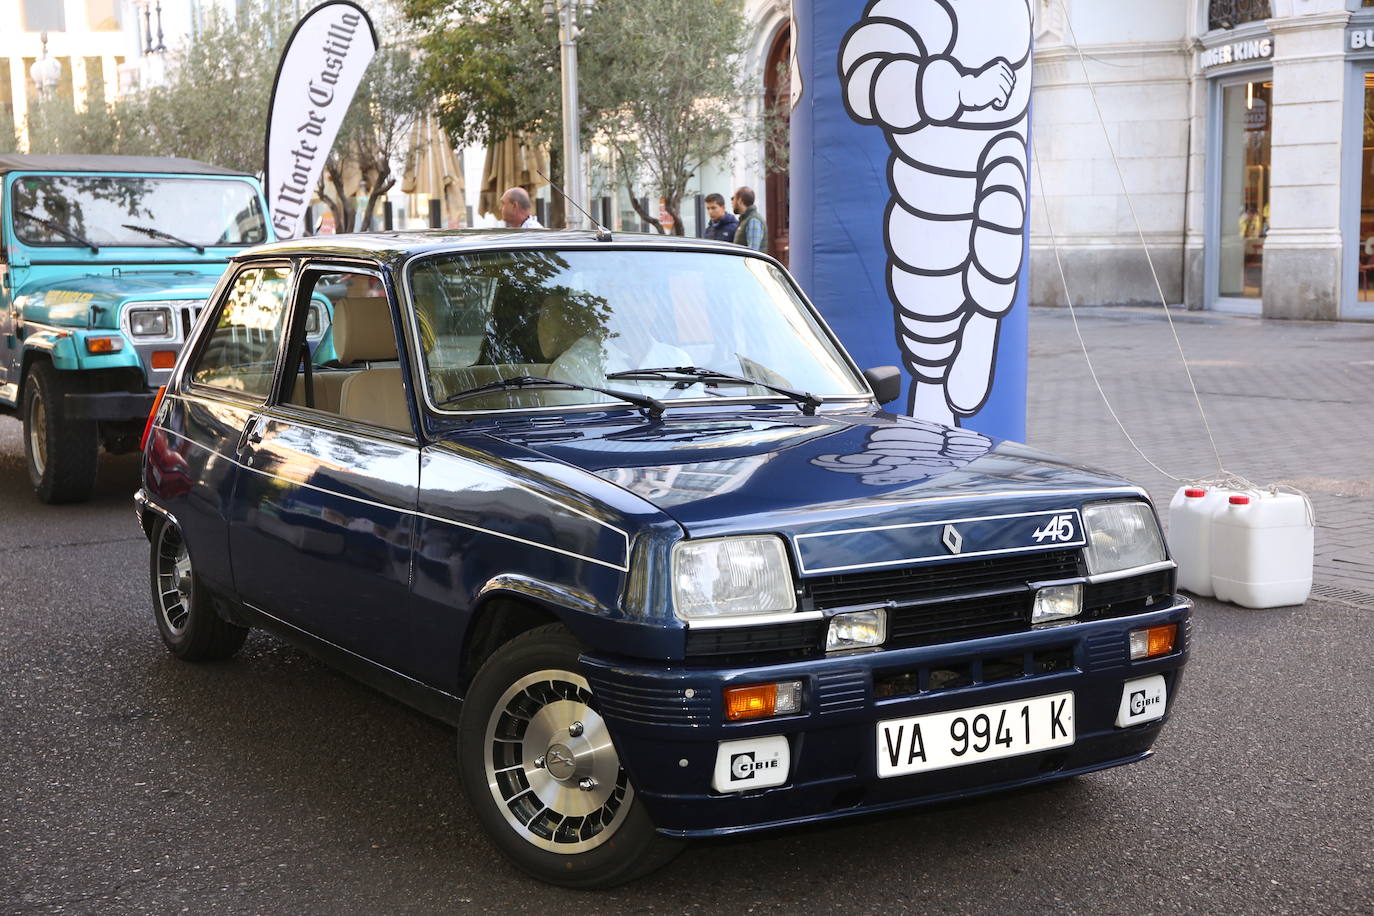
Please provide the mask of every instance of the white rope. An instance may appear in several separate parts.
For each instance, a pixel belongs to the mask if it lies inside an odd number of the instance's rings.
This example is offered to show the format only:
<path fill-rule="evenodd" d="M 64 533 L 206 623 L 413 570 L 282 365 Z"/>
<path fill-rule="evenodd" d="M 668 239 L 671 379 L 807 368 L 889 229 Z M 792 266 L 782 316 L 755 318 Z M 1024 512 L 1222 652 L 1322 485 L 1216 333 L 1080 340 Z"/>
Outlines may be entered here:
<path fill-rule="evenodd" d="M 1054 228 L 1038 153 L 1034 141 L 1035 133 L 1031 131 L 1033 159 L 1056 263 L 1075 331 L 1092 379 L 1110 414 L 1131 446 L 1142 459 L 1160 474 L 1173 481 L 1259 495 L 1286 492 L 1300 496 L 1305 502 L 1309 525 L 1315 523 L 1315 515 L 1310 496 L 1295 487 L 1279 484 L 1262 487 L 1225 468 L 1174 322 L 1130 192 L 1105 120 L 1087 64 L 1086 56 L 1078 44 L 1071 17 L 1064 2 L 1060 0 L 1071 45 L 1078 58 L 1100 126 L 1152 276 L 1157 292 L 1217 464 L 1217 474 L 1208 477 L 1188 479 L 1169 474 L 1147 456 L 1131 436 L 1112 405 L 1101 384 L 1084 340 L 1070 293 Z"/>

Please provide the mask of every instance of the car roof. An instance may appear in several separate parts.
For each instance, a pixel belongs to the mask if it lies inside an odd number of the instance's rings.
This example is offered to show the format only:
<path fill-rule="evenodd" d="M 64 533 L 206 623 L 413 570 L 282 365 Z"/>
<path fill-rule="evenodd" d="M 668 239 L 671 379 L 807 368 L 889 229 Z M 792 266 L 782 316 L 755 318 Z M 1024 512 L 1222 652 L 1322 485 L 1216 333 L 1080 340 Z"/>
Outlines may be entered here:
<path fill-rule="evenodd" d="M 590 230 L 504 229 L 479 229 L 475 230 L 434 230 L 322 235 L 268 243 L 243 250 L 234 256 L 235 260 L 275 256 L 296 257 L 306 255 L 343 258 L 354 257 L 396 262 L 427 254 L 515 248 L 661 248 L 675 250 L 707 250 L 746 255 L 760 255 L 747 247 L 709 240 L 645 233 L 615 232 L 608 238 Z"/>
<path fill-rule="evenodd" d="M 101 155 L 20 154 L 0 153 L 0 174 L 16 171 L 123 173 L 163 173 L 251 177 L 247 173 L 185 158 L 168 157 Z"/>

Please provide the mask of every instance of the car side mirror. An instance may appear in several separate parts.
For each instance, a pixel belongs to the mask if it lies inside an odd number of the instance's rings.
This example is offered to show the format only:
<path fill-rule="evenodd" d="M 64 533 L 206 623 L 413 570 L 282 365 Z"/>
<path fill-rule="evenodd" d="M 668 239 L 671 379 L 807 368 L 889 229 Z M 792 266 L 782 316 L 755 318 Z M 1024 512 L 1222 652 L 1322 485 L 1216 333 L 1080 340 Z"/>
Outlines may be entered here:
<path fill-rule="evenodd" d="M 902 380 L 900 368 L 893 366 L 881 366 L 864 370 L 863 375 L 872 389 L 879 404 L 886 404 L 896 400 L 900 396 Z"/>

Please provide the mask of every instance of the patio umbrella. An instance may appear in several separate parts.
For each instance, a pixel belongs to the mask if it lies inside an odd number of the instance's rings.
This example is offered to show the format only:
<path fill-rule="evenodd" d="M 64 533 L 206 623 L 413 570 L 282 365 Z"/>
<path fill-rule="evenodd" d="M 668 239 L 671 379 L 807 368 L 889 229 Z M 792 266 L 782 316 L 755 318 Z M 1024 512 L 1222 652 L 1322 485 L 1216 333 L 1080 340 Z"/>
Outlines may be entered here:
<path fill-rule="evenodd" d="M 533 195 L 537 189 L 549 183 L 540 174 L 549 175 L 547 156 L 543 148 L 536 145 L 527 146 L 518 134 L 512 134 L 488 149 L 483 171 L 483 182 L 479 203 L 479 213 L 484 215 L 490 213 L 499 215 L 499 200 L 504 191 L 513 186 L 522 186 Z"/>
<path fill-rule="evenodd" d="M 410 148 L 401 188 L 404 193 L 424 196 L 431 200 L 442 200 L 443 224 L 450 227 L 462 227 L 465 215 L 465 184 L 462 166 L 437 118 L 432 114 L 427 114 L 418 119 L 412 132 Z M 416 207 L 415 211 L 423 218 L 428 219 L 428 209 Z"/>

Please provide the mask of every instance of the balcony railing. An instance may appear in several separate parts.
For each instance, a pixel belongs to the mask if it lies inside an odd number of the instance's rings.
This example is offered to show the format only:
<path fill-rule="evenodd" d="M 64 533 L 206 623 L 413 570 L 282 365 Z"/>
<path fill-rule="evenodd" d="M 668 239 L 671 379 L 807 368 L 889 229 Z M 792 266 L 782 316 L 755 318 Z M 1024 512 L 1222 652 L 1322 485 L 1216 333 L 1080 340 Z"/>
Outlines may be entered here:
<path fill-rule="evenodd" d="M 1272 16 L 1270 0 L 1212 0 L 1209 4 L 1209 29 L 1232 29 L 1241 24 L 1268 19 Z"/>

